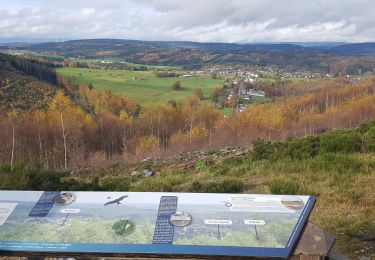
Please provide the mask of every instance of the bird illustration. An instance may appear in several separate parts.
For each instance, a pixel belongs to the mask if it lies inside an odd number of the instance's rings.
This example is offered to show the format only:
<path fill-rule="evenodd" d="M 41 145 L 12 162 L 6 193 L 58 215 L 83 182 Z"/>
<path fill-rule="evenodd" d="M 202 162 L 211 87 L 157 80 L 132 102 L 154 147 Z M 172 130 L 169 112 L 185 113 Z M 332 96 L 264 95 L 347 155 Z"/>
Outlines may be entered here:
<path fill-rule="evenodd" d="M 110 201 L 104 204 L 104 206 L 107 206 L 112 204 L 116 204 L 118 205 L 122 203 L 120 202 L 129 196 L 126 195 L 124 196 L 122 196 L 117 199 Z"/>

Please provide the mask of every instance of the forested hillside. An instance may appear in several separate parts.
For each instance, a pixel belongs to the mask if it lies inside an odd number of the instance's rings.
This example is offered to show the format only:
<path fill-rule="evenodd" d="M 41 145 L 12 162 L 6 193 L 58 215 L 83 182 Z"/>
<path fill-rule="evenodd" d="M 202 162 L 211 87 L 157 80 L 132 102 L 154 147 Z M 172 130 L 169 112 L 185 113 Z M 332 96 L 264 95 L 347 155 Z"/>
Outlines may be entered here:
<path fill-rule="evenodd" d="M 6 109 L 0 116 L 0 126 L 3 130 L 0 134 L 0 142 L 4 148 L 0 152 L 0 161 L 5 162 L 22 162 L 31 163 L 39 161 L 49 168 L 72 168 L 89 166 L 95 157 L 108 162 L 117 161 L 131 163 L 150 156 L 161 156 L 185 151 L 200 150 L 207 150 L 227 145 L 248 147 L 252 140 L 259 138 L 270 140 L 281 140 L 291 136 L 311 135 L 340 127 L 354 127 L 375 116 L 375 80 L 369 77 L 355 83 L 347 79 L 336 79 L 318 80 L 306 87 L 303 82 L 292 87 L 304 89 L 300 96 L 283 97 L 277 98 L 271 103 L 249 106 L 243 113 L 235 113 L 226 117 L 216 108 L 194 96 L 183 101 L 152 105 L 143 108 L 125 96 L 116 96 L 108 92 L 101 92 L 84 85 L 72 85 L 61 77 L 57 77 L 57 85 L 60 90 L 55 92 L 54 96 L 46 100 L 45 105 L 37 106 L 30 110 L 23 110 L 17 105 L 10 109 Z M 7 107 L 15 102 L 6 101 Z M 22 87 L 16 87 L 16 91 L 22 91 Z M 16 95 L 21 101 L 23 95 Z M 41 83 L 38 88 L 48 83 Z M 24 91 L 30 91 L 29 87 Z"/>
<path fill-rule="evenodd" d="M 35 60 L 25 59 L 0 53 L 0 111 L 21 110 L 38 109 L 45 108 L 48 101 L 54 94 L 56 90 L 57 76 L 51 69 L 54 65 L 42 60 Z"/>

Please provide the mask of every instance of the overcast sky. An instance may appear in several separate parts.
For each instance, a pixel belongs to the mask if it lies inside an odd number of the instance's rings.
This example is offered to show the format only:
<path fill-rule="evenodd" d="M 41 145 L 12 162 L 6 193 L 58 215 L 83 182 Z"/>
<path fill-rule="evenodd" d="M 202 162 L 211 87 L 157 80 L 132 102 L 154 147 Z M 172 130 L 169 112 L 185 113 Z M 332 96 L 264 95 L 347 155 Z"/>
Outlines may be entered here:
<path fill-rule="evenodd" d="M 333 41 L 356 42 L 375 41 L 375 7 L 374 0 L 226 0 L 61 0 L 0 0 L 0 41 L 29 40 L 33 41 L 48 40 L 61 40 L 95 38 L 116 38 L 150 40 L 182 40 L 206 42 L 271 42 L 282 41 L 286 42 L 299 41 Z"/>

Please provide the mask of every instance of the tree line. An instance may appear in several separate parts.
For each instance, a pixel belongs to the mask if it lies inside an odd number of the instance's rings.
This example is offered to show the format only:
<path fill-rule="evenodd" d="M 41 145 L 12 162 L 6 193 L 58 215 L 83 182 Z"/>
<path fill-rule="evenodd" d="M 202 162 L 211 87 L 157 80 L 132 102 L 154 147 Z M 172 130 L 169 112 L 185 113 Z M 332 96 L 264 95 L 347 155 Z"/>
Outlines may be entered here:
<path fill-rule="evenodd" d="M 32 76 L 38 79 L 38 80 L 45 81 L 53 85 L 57 85 L 57 75 L 55 71 L 51 70 L 52 67 L 53 69 L 56 65 L 47 61 L 43 59 L 27 59 L 15 56 L 8 55 L 0 52 L 0 63 L 8 64 L 8 67 L 13 68 L 19 71 L 24 73 L 25 75 Z"/>

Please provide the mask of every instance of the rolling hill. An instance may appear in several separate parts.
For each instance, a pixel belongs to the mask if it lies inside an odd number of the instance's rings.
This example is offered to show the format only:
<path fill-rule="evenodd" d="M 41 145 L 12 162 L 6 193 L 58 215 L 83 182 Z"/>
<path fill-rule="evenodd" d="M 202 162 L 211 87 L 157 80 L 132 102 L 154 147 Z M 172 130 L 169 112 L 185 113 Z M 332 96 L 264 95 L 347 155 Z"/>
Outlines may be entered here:
<path fill-rule="evenodd" d="M 81 58 L 86 59 L 119 57 L 124 60 L 130 62 L 143 64 L 164 65 L 196 65 L 219 64 L 249 64 L 265 66 L 273 64 L 284 67 L 293 66 L 304 68 L 319 70 L 326 70 L 327 64 L 335 63 L 338 57 L 348 57 L 367 56 L 375 65 L 375 43 L 355 43 L 351 44 L 339 43 L 310 43 L 268 43 L 246 44 L 224 43 L 206 43 L 179 41 L 146 41 L 115 39 L 88 39 L 86 40 L 75 40 L 63 42 L 23 43 L 17 43 L 0 46 L 0 50 L 5 51 L 10 51 L 15 50 L 27 52 L 35 52 L 42 55 L 61 58 Z"/>

